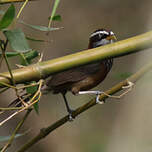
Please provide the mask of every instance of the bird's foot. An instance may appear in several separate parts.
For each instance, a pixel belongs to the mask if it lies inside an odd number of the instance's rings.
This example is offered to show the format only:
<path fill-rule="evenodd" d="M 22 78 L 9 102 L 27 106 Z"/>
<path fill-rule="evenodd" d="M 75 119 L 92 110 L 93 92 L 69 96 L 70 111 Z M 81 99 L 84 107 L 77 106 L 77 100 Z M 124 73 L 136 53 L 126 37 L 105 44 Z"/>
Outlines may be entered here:
<path fill-rule="evenodd" d="M 99 91 L 79 91 L 78 94 L 95 94 L 96 96 L 96 103 L 99 104 L 104 104 L 106 102 L 104 101 L 100 101 L 99 99 L 100 95 L 104 93 L 105 92 Z"/>
<path fill-rule="evenodd" d="M 96 96 L 97 94 L 96 99 L 96 103 L 99 104 L 104 104 L 105 102 L 105 100 L 101 101 L 100 99 L 99 101 L 100 95 L 104 92 L 98 91 L 96 91 Z"/>
<path fill-rule="evenodd" d="M 69 118 L 69 122 L 75 121 L 73 120 L 75 119 L 72 115 L 72 114 L 74 110 L 70 109 L 68 110 L 69 116 L 68 114 Z"/>

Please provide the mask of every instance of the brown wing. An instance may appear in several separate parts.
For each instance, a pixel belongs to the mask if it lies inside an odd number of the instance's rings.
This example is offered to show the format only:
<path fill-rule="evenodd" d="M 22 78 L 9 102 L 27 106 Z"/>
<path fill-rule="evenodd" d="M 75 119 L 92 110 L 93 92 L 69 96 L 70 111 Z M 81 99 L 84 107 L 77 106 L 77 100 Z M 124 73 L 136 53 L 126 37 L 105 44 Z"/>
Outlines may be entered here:
<path fill-rule="evenodd" d="M 71 69 L 57 74 L 53 76 L 52 77 L 47 83 L 46 81 L 46 85 L 50 87 L 53 87 L 66 84 L 66 83 L 70 83 L 80 81 L 86 78 L 87 76 L 97 72 L 100 68 L 100 64 L 102 63 L 95 63 L 93 64 L 87 65 Z"/>

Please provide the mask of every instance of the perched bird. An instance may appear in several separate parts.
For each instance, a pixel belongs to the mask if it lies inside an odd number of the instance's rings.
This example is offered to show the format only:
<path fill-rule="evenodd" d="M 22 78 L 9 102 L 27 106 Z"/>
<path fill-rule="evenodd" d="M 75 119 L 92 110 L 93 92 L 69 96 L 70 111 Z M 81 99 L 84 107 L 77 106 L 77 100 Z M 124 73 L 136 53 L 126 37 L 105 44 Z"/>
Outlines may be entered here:
<path fill-rule="evenodd" d="M 61 93 L 64 99 L 65 104 L 68 112 L 69 114 L 69 120 L 72 120 L 72 113 L 73 111 L 69 106 L 66 96 L 67 91 L 71 91 L 74 95 L 77 94 L 95 93 L 97 96 L 99 92 L 100 91 L 88 91 L 96 86 L 104 80 L 111 68 L 113 64 L 113 58 L 109 58 L 99 61 L 99 62 L 86 65 L 67 70 L 56 74 L 46 81 L 46 85 L 42 88 L 42 94 L 45 94 L 51 91 L 55 94 Z M 95 31 L 90 35 L 88 49 L 94 48 L 108 44 L 113 43 L 116 39 L 115 35 L 112 31 L 104 29 L 99 29 Z M 25 94 L 24 94 L 20 97 L 27 103 L 32 96 L 32 95 L 27 96 L 26 92 Z M 8 105 L 11 106 L 15 104 L 17 106 L 21 106 L 22 102 L 18 99 L 15 100 Z M 96 100 L 98 100 L 98 96 L 97 97 Z"/>
<path fill-rule="evenodd" d="M 103 81 L 110 70 L 113 64 L 113 58 L 109 58 L 99 61 L 99 62 L 86 65 L 67 70 L 54 75 L 46 82 L 46 86 L 44 90 L 42 91 L 52 91 L 54 95 L 55 94 L 61 93 L 64 99 L 65 104 L 68 112 L 69 114 L 69 118 L 72 119 L 72 111 L 74 110 L 70 109 L 70 108 L 67 101 L 66 96 L 67 91 L 71 91 L 74 95 L 77 94 L 81 94 L 82 90 L 84 94 L 84 91 L 90 92 L 88 90 L 92 89 L 93 88 Z M 89 49 L 94 48 L 108 44 L 113 43 L 116 39 L 115 35 L 112 31 L 104 29 L 99 29 L 95 31 L 90 35 L 88 50 Z"/>

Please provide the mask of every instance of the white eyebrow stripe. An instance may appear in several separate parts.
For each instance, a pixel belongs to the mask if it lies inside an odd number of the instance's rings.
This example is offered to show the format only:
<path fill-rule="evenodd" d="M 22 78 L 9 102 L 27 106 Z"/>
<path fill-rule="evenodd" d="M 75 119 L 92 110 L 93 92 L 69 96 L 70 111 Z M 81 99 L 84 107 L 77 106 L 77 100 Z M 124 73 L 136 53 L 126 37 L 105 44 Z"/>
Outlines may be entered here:
<path fill-rule="evenodd" d="M 109 33 L 105 31 L 98 31 L 94 33 L 89 36 L 92 37 L 98 34 L 105 34 L 109 35 Z M 113 31 L 112 33 L 114 34 Z"/>
<path fill-rule="evenodd" d="M 98 34 L 105 34 L 109 35 L 109 33 L 105 31 L 98 31 L 96 32 L 91 34 L 90 37 L 90 38 Z M 110 35 L 116 35 L 111 31 L 110 31 Z"/>

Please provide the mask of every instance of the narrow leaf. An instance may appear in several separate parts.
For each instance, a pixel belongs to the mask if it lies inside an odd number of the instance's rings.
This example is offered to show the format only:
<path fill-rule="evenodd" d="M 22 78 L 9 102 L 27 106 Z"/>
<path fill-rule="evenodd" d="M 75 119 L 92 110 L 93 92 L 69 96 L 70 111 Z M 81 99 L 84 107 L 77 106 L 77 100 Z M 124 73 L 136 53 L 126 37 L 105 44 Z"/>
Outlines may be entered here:
<path fill-rule="evenodd" d="M 33 29 L 46 32 L 51 31 L 58 30 L 62 28 L 50 28 L 43 26 L 34 25 L 28 24 L 22 21 L 19 22 Z"/>
<path fill-rule="evenodd" d="M 35 58 L 39 56 L 39 55 L 38 51 L 34 50 L 30 51 L 26 53 L 24 53 L 24 56 L 27 61 L 30 61 Z"/>
<path fill-rule="evenodd" d="M 13 4 L 11 4 L 11 5 L 3 16 L 1 20 L 0 21 L 0 30 L 7 28 L 12 22 L 15 16 L 15 8 Z"/>
<path fill-rule="evenodd" d="M 35 111 L 39 116 L 39 103 L 38 102 L 33 105 Z"/>
<path fill-rule="evenodd" d="M 59 4 L 60 0 L 55 0 L 53 8 L 50 19 L 49 26 L 48 27 L 52 26 L 51 25 L 51 22 L 54 16 L 55 16 L 56 10 Z"/>
<path fill-rule="evenodd" d="M 12 57 L 17 56 L 21 53 L 17 52 L 7 52 L 5 53 L 7 57 Z M 0 56 L 1 58 L 2 54 L 0 51 Z"/>
<path fill-rule="evenodd" d="M 61 21 L 62 19 L 60 15 L 56 15 L 54 16 L 53 16 L 52 20 L 55 21 Z M 49 21 L 51 18 L 52 17 L 49 17 Z"/>
<path fill-rule="evenodd" d="M 27 60 L 31 60 L 39 56 L 39 53 L 37 51 L 33 50 L 31 51 L 27 51 L 29 52 L 24 53 L 24 55 Z M 18 56 L 21 54 L 18 52 L 7 52 L 5 53 L 7 57 L 13 57 Z M 0 56 L 1 58 L 2 54 L 0 51 Z"/>
<path fill-rule="evenodd" d="M 26 37 L 26 39 L 31 41 L 38 42 L 47 42 L 45 40 L 32 38 L 30 37 Z"/>
<path fill-rule="evenodd" d="M 0 136 L 0 142 L 4 142 L 9 140 L 11 136 Z M 20 137 L 26 134 L 27 132 L 20 134 L 16 134 L 15 137 L 16 138 Z"/>
<path fill-rule="evenodd" d="M 32 86 L 27 88 L 26 87 L 26 92 L 29 94 L 35 94 L 38 89 L 38 86 Z M 39 113 L 39 106 L 38 102 L 33 105 L 34 109 L 38 115 Z M 35 83 L 34 80 L 33 83 Z M 31 84 L 32 84 L 32 83 L 31 82 Z"/>
<path fill-rule="evenodd" d="M 33 94 L 37 91 L 38 87 L 39 86 L 31 86 L 27 88 L 26 87 L 26 92 L 29 94 Z M 35 83 L 34 81 L 33 83 Z M 31 84 L 32 84 L 32 83 L 31 82 Z"/>
<path fill-rule="evenodd" d="M 10 30 L 4 31 L 4 33 L 7 39 L 8 39 L 11 46 L 14 51 L 20 52 L 24 53 L 22 52 L 26 52 L 30 50 L 31 50 L 28 45 L 27 41 L 24 34 L 21 30 L 22 29 L 16 29 L 14 30 Z"/>

